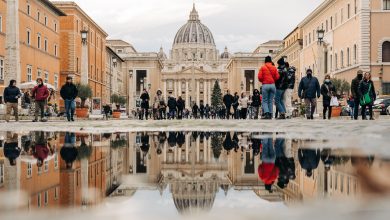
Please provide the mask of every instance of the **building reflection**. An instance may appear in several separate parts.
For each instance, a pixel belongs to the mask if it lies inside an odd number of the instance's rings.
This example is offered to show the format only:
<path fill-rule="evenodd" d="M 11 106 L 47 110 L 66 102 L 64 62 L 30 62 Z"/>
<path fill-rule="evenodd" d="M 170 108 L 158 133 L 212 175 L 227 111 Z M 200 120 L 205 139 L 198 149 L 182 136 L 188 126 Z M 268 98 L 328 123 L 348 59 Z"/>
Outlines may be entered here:
<path fill-rule="evenodd" d="M 376 169 L 383 165 L 383 161 L 370 156 L 352 157 L 352 150 L 342 149 L 316 149 L 318 142 L 311 140 L 297 140 L 286 138 L 286 134 L 262 133 L 222 132 L 155 132 L 88 134 L 35 132 L 24 134 L 14 134 L 9 132 L 2 134 L 0 157 L 0 192 L 16 190 L 26 192 L 28 200 L 23 202 L 22 208 L 30 209 L 52 207 L 89 207 L 101 203 L 106 196 L 119 196 L 132 197 L 137 190 L 157 190 L 162 194 L 167 190 L 171 194 L 177 210 L 183 214 L 210 210 L 213 206 L 217 193 L 222 191 L 226 196 L 231 191 L 251 191 L 261 199 L 271 202 L 283 202 L 288 205 L 321 198 L 336 198 L 357 196 L 362 191 L 355 170 L 356 166 L 364 165 L 370 169 Z"/>

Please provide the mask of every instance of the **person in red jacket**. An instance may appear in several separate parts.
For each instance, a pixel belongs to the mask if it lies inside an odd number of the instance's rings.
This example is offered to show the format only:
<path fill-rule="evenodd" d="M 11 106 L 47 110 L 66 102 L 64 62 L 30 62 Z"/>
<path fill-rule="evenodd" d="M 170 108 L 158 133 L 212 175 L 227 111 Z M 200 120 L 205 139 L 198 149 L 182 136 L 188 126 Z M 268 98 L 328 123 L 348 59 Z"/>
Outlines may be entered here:
<path fill-rule="evenodd" d="M 37 81 L 37 86 L 34 87 L 32 91 L 32 96 L 34 97 L 35 101 L 35 118 L 33 121 L 33 122 L 37 122 L 38 120 L 38 115 L 40 112 L 41 121 L 43 121 L 44 117 L 44 112 L 47 98 L 49 97 L 49 93 L 48 89 L 46 85 L 44 85 L 43 80 L 40 78 L 39 78 L 35 81 Z"/>
<path fill-rule="evenodd" d="M 279 173 L 279 168 L 275 165 L 276 155 L 275 150 L 273 146 L 273 142 L 272 138 L 265 138 L 263 139 L 262 140 L 262 146 L 263 146 L 261 158 L 262 162 L 259 166 L 258 168 L 258 172 L 259 178 L 263 181 L 265 185 L 265 189 L 270 192 L 272 192 L 272 186 L 278 177 Z"/>
<path fill-rule="evenodd" d="M 44 132 L 40 131 L 41 132 L 36 132 L 35 137 L 35 144 L 33 148 L 33 155 L 37 160 L 37 167 L 42 167 L 43 164 L 45 159 L 49 156 L 49 148 L 47 144 L 47 140 L 45 138 Z"/>
<path fill-rule="evenodd" d="M 258 78 L 259 80 L 262 84 L 262 104 L 264 112 L 264 116 L 263 119 L 272 119 L 273 113 L 273 101 L 276 91 L 275 83 L 280 77 L 280 76 L 277 69 L 273 64 L 272 59 L 269 55 L 265 59 L 265 63 L 260 69 L 258 74 Z"/>

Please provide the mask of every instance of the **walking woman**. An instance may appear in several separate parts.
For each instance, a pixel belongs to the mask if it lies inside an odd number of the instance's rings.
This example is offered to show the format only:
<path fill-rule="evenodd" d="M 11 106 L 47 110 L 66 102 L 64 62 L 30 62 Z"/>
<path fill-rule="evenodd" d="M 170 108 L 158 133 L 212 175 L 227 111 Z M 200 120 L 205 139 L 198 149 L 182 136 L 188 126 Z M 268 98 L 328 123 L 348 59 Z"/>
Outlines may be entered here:
<path fill-rule="evenodd" d="M 246 92 L 242 92 L 241 96 L 239 100 L 239 104 L 241 108 L 240 112 L 241 116 L 242 117 L 240 118 L 245 120 L 247 117 L 248 104 L 249 100 L 245 93 Z"/>
<path fill-rule="evenodd" d="M 326 114 L 328 111 L 328 117 L 329 121 L 331 119 L 332 111 L 331 100 L 333 96 L 334 96 L 336 91 L 334 86 L 331 81 L 330 75 L 326 75 L 325 78 L 324 84 L 321 87 L 321 94 L 323 98 L 323 117 L 324 121 L 326 118 Z"/>
<path fill-rule="evenodd" d="M 373 109 L 372 111 L 374 101 L 376 100 L 376 96 L 375 89 L 373 82 L 371 79 L 371 74 L 368 72 L 366 72 L 362 81 L 360 82 L 359 87 L 359 96 L 361 97 L 361 101 L 360 103 L 362 106 L 362 119 L 367 121 L 366 112 L 367 106 L 369 110 L 369 112 L 370 120 L 374 120 L 373 115 Z"/>
<path fill-rule="evenodd" d="M 259 80 L 262 84 L 262 94 L 263 98 L 262 100 L 262 104 L 265 114 L 263 119 L 272 119 L 273 113 L 273 102 L 276 91 L 275 83 L 280 77 L 278 71 L 272 62 L 272 58 L 268 55 L 265 59 L 265 65 L 262 66 L 259 71 L 258 78 Z"/>

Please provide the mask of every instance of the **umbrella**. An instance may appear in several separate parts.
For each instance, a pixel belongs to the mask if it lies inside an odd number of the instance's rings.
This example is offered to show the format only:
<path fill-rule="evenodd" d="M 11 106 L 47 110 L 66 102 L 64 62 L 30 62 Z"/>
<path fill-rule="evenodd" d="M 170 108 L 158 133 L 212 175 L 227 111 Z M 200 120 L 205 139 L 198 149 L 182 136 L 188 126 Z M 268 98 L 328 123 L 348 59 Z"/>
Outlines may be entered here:
<path fill-rule="evenodd" d="M 19 85 L 19 89 L 32 89 L 37 85 L 36 82 L 25 82 L 27 83 L 23 83 Z M 57 90 L 53 85 L 46 83 L 43 84 L 46 85 L 48 89 L 52 89 L 56 91 Z"/>

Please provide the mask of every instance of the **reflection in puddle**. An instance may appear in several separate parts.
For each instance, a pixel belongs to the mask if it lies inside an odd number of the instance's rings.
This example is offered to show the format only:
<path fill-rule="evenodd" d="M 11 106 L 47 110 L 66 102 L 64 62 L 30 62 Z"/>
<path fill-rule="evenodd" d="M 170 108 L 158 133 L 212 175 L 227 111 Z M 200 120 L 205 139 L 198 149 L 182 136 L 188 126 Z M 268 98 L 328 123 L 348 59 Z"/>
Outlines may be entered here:
<path fill-rule="evenodd" d="M 217 200 L 230 199 L 232 194 L 238 201 L 249 198 L 249 194 L 257 197 L 259 201 L 283 204 L 289 206 L 307 201 L 329 198 L 350 199 L 365 193 L 388 193 L 389 161 L 375 155 L 363 155 L 357 149 L 313 148 L 317 142 L 313 140 L 299 140 L 286 138 L 286 134 L 266 133 L 214 132 L 154 132 L 89 134 L 34 132 L 23 134 L 3 133 L 2 149 L 0 149 L 0 195 L 15 198 L 15 202 L 0 201 L 1 206 L 0 210 L 11 210 L 17 208 L 24 210 L 31 210 L 47 208 L 82 207 L 86 208 L 101 204 L 107 196 L 112 201 L 123 199 L 137 200 L 136 194 L 142 195 L 148 192 L 157 192 L 160 198 L 167 197 L 172 201 L 170 207 L 182 214 L 189 214 L 211 211 Z M 158 205 L 158 195 L 145 198 L 149 201 L 149 206 Z M 374 174 L 382 177 L 382 179 L 374 178 Z M 17 193 L 25 193 L 16 198 Z M 146 205 L 143 209 L 151 208 Z"/>

